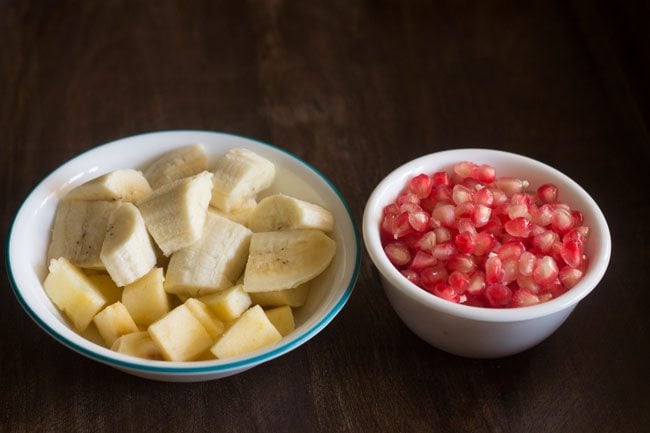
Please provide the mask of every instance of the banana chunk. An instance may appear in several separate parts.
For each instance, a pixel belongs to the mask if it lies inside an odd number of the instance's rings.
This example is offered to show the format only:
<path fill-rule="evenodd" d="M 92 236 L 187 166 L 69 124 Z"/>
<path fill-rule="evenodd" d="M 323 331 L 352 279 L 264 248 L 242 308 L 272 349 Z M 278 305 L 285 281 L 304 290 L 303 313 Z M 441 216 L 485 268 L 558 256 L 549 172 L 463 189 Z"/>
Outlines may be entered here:
<path fill-rule="evenodd" d="M 137 204 L 145 221 L 147 228 L 164 255 L 168 256 L 177 251 L 192 244 L 201 237 L 210 199 L 212 185 L 211 180 L 212 174 L 206 171 L 197 175 L 174 181 L 155 190 L 143 200 Z"/>
<path fill-rule="evenodd" d="M 143 218 L 135 205 L 126 202 L 112 212 L 101 251 L 100 258 L 112 280 L 120 287 L 130 284 L 147 274 L 156 264 L 156 257 L 152 242 L 147 232 Z"/>
<path fill-rule="evenodd" d="M 280 194 L 264 197 L 253 211 L 248 220 L 248 225 L 251 230 L 255 232 L 263 232 L 294 229 L 319 229 L 327 232 L 333 230 L 334 218 L 331 212 L 317 205 L 295 198 Z"/>
<path fill-rule="evenodd" d="M 314 278 L 325 270 L 334 256 L 337 243 L 319 230 L 305 229 L 283 231 L 254 233 L 251 238 L 249 256 L 244 275 L 244 287 L 247 292 L 261 292 L 281 290 L 296 287 Z"/>
<path fill-rule="evenodd" d="M 119 200 L 131 202 L 136 202 L 142 199 L 152 192 L 151 187 L 141 172 L 130 169 L 123 169 L 114 171 L 98 177 L 83 184 L 70 191 L 65 198 L 67 200 Z"/>
<path fill-rule="evenodd" d="M 174 253 L 170 260 L 165 282 L 165 290 L 170 293 L 194 296 L 200 296 L 226 289 L 233 286 L 233 282 L 242 274 L 247 260 L 250 241 L 252 233 L 248 228 L 208 211 L 201 239 L 189 246 Z"/>
<path fill-rule="evenodd" d="M 207 157 L 203 148 L 200 144 L 189 145 L 166 153 L 149 165 L 144 172 L 144 176 L 154 190 L 161 186 L 183 178 L 195 175 L 207 169 Z"/>
<path fill-rule="evenodd" d="M 247 149 L 235 148 L 230 150 L 218 159 L 214 167 L 213 188 L 212 192 L 211 205 L 226 213 L 230 213 L 235 209 L 242 207 L 248 200 L 271 185 L 275 176 L 275 166 L 270 161 Z"/>
<path fill-rule="evenodd" d="M 48 252 L 48 259 L 67 258 L 70 262 L 77 266 L 88 269 L 104 270 L 105 266 L 100 257 L 110 215 L 120 204 L 119 202 L 101 201 L 70 201 L 64 200 L 59 203 L 53 227 L 52 238 Z"/>

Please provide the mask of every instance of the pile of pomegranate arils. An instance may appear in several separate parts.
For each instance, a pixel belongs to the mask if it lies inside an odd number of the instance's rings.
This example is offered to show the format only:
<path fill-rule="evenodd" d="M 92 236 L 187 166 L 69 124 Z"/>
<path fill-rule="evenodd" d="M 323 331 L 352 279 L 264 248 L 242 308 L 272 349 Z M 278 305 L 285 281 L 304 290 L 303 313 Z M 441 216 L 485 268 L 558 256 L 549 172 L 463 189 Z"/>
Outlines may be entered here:
<path fill-rule="evenodd" d="M 384 251 L 389 259 L 406 278 L 426 291 L 449 301 L 473 306 L 501 308 L 529 306 L 556 298 L 578 283 L 587 269 L 588 261 L 583 249 L 590 230 L 583 223 L 583 214 L 558 201 L 558 188 L 552 184 L 543 184 L 531 193 L 527 180 L 510 177 L 497 177 L 494 167 L 464 161 L 455 165 L 451 174 L 439 172 L 414 176 L 395 202 L 384 207 L 381 228 Z"/>

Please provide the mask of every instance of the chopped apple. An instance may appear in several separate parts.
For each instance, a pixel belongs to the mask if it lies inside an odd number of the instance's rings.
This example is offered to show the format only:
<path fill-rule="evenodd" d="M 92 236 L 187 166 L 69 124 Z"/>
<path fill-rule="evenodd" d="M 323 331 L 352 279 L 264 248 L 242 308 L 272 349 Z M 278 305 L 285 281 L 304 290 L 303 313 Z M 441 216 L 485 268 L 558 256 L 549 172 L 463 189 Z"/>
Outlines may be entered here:
<path fill-rule="evenodd" d="M 281 340 L 282 336 L 275 327 L 269 320 L 260 305 L 252 307 L 242 314 L 240 318 L 229 328 L 225 331 L 221 338 L 214 345 L 210 350 L 217 358 L 221 359 L 241 355 L 273 344 Z"/>
<path fill-rule="evenodd" d="M 216 340 L 224 331 L 224 324 L 208 306 L 202 302 L 194 298 L 190 298 L 184 303 L 194 315 L 202 324 L 213 340 Z"/>
<path fill-rule="evenodd" d="M 271 309 L 264 312 L 269 320 L 283 337 L 287 335 L 292 332 L 295 328 L 295 324 L 293 315 L 291 307 L 287 306 L 284 306 Z"/>
<path fill-rule="evenodd" d="M 293 307 L 299 307 L 304 305 L 306 299 L 309 291 L 309 281 L 295 288 L 274 291 L 249 293 L 253 304 L 258 304 L 263 307 L 277 307 L 287 305 Z"/>
<path fill-rule="evenodd" d="M 199 300 L 206 304 L 214 311 L 218 318 L 225 322 L 233 320 L 237 318 L 252 305 L 251 297 L 244 290 L 242 285 L 236 285 L 229 289 L 199 298 Z"/>
<path fill-rule="evenodd" d="M 163 287 L 163 268 L 154 268 L 143 277 L 124 287 L 122 295 L 122 302 L 129 312 L 137 324 L 146 327 L 162 317 L 170 311 L 170 304 L 168 296 Z"/>
<path fill-rule="evenodd" d="M 163 358 L 160 350 L 147 331 L 143 331 L 141 332 L 135 332 L 123 335 L 117 339 L 115 341 L 111 347 L 111 350 L 137 357 L 152 360 L 162 360 Z"/>
<path fill-rule="evenodd" d="M 89 271 L 85 271 L 88 278 L 102 294 L 106 300 L 106 304 L 109 305 L 114 303 L 120 300 L 122 293 L 122 288 L 118 287 L 111 278 L 108 274 L 95 272 L 91 273 Z"/>
<path fill-rule="evenodd" d="M 137 327 L 125 306 L 119 301 L 108 306 L 96 315 L 93 320 L 100 334 L 106 343 L 107 347 L 111 347 L 116 339 L 123 335 L 139 331 Z"/>
<path fill-rule="evenodd" d="M 190 361 L 195 359 L 213 344 L 213 340 L 206 329 L 185 304 L 177 307 L 156 322 L 149 326 L 148 330 L 153 340 L 160 349 L 165 360 L 172 361 Z"/>
<path fill-rule="evenodd" d="M 67 315 L 79 332 L 85 330 L 94 317 L 103 307 L 106 303 L 106 299 L 102 293 L 80 269 L 64 258 L 50 260 L 49 271 L 50 271 L 43 284 L 45 291 L 54 304 Z"/>

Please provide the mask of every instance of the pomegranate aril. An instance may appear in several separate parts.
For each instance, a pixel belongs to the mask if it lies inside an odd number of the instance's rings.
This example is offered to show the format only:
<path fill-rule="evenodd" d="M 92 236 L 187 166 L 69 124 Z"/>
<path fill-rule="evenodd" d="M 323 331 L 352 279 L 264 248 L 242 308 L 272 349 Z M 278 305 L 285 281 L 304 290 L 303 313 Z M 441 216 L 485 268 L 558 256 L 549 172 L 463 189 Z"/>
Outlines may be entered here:
<path fill-rule="evenodd" d="M 545 227 L 551 224 L 552 219 L 553 215 L 553 210 L 551 206 L 547 204 L 543 204 L 543 205 L 539 207 L 534 204 L 531 204 L 528 209 L 532 222 L 538 226 Z"/>
<path fill-rule="evenodd" d="M 398 239 L 412 232 L 413 229 L 409 222 L 410 217 L 408 212 L 404 212 L 399 215 L 393 220 L 391 229 L 391 233 L 394 239 Z"/>
<path fill-rule="evenodd" d="M 492 209 L 485 205 L 475 205 L 471 214 L 471 218 L 472 222 L 476 228 L 480 228 L 486 225 L 489 221 L 492 213 Z"/>
<path fill-rule="evenodd" d="M 501 283 L 503 279 L 504 272 L 501 259 L 496 255 L 490 255 L 486 260 L 484 265 L 485 267 L 485 278 L 487 283 L 490 284 Z"/>
<path fill-rule="evenodd" d="M 512 236 L 523 238 L 526 238 L 530 235 L 532 227 L 532 223 L 527 219 L 523 217 L 519 217 L 509 221 L 504 224 L 504 228 L 506 232 Z"/>
<path fill-rule="evenodd" d="M 488 184 L 494 181 L 496 176 L 496 172 L 494 168 L 488 165 L 484 164 L 474 168 L 471 176 L 481 182 Z"/>
<path fill-rule="evenodd" d="M 482 188 L 472 193 L 472 202 L 478 205 L 492 206 L 494 202 L 494 197 L 492 191 L 488 188 Z"/>
<path fill-rule="evenodd" d="M 525 205 L 526 207 L 530 205 L 533 201 L 529 195 L 525 193 L 521 192 L 522 193 L 516 193 L 512 195 L 510 199 L 510 203 L 514 205 Z"/>
<path fill-rule="evenodd" d="M 452 197 L 453 201 L 457 206 L 464 202 L 471 201 L 472 195 L 472 191 L 468 188 L 462 185 L 457 184 L 453 187 L 452 192 Z"/>
<path fill-rule="evenodd" d="M 446 186 L 450 185 L 450 180 L 447 172 L 435 172 L 431 177 L 433 186 L 436 187 L 441 185 L 445 185 Z"/>
<path fill-rule="evenodd" d="M 497 251 L 498 256 L 502 262 L 508 260 L 518 260 L 525 250 L 525 246 L 521 241 L 517 240 L 513 240 L 502 244 Z"/>
<path fill-rule="evenodd" d="M 397 266 L 402 266 L 407 264 L 411 259 L 411 254 L 408 248 L 404 243 L 400 242 L 394 242 L 387 244 L 384 248 L 386 255 L 391 262 L 392 263 Z"/>
<path fill-rule="evenodd" d="M 420 205 L 422 209 L 430 213 L 432 212 L 432 211 L 435 207 L 437 203 L 434 197 L 430 196 L 421 199 L 420 201 Z"/>
<path fill-rule="evenodd" d="M 434 231 L 428 231 L 421 236 L 415 245 L 419 249 L 426 252 L 431 253 L 433 248 L 436 244 L 436 235 Z"/>
<path fill-rule="evenodd" d="M 551 184 L 544 184 L 537 188 L 537 195 L 543 203 L 555 203 L 558 198 L 558 189 L 555 185 Z"/>
<path fill-rule="evenodd" d="M 418 273 L 410 269 L 406 269 L 401 271 L 401 274 L 407 279 L 411 282 L 416 285 L 419 285 L 420 281 L 420 278 Z"/>
<path fill-rule="evenodd" d="M 452 287 L 447 284 L 443 283 L 438 283 L 433 289 L 432 293 L 437 296 L 441 298 L 455 303 L 459 303 L 459 295 Z"/>
<path fill-rule="evenodd" d="M 482 231 L 486 231 L 496 236 L 501 236 L 503 231 L 503 224 L 500 219 L 500 218 L 496 216 L 493 209 L 492 215 L 489 221 L 482 227 Z"/>
<path fill-rule="evenodd" d="M 496 240 L 493 234 L 489 232 L 483 231 L 476 235 L 475 239 L 474 254 L 480 256 L 487 254 L 496 244 Z"/>
<path fill-rule="evenodd" d="M 508 197 L 505 192 L 495 187 L 496 188 L 490 188 L 491 193 L 492 191 L 493 199 L 493 206 L 498 206 L 503 204 L 507 202 L 508 201 Z"/>
<path fill-rule="evenodd" d="M 514 194 L 521 192 L 528 186 L 528 182 L 517 178 L 509 177 L 502 177 L 496 179 L 494 183 L 497 188 L 504 192 L 506 196 L 510 197 Z"/>
<path fill-rule="evenodd" d="M 559 278 L 562 284 L 568 289 L 573 287 L 581 280 L 583 276 L 583 272 L 579 269 L 573 268 L 567 266 L 560 270 L 559 274 Z"/>
<path fill-rule="evenodd" d="M 568 240 L 567 242 L 563 242 L 562 248 L 560 250 L 560 254 L 565 263 L 569 266 L 573 268 L 580 268 L 583 252 L 582 243 L 575 240 Z"/>
<path fill-rule="evenodd" d="M 408 202 L 399 206 L 399 211 L 400 213 L 405 212 L 410 212 L 408 213 L 417 212 L 422 212 L 423 210 L 419 204 L 417 204 Z"/>
<path fill-rule="evenodd" d="M 480 294 L 484 290 L 486 285 L 484 273 L 480 271 L 476 271 L 471 275 L 469 284 L 465 290 L 472 295 L 476 296 Z"/>
<path fill-rule="evenodd" d="M 433 185 L 431 178 L 425 174 L 421 174 L 412 178 L 409 183 L 409 188 L 411 192 L 421 199 L 429 196 L 431 193 Z"/>
<path fill-rule="evenodd" d="M 508 216 L 512 220 L 521 217 L 530 217 L 528 210 L 528 206 L 524 204 L 513 204 L 508 206 L 506 211 Z"/>
<path fill-rule="evenodd" d="M 419 274 L 420 285 L 424 288 L 430 291 L 434 288 L 436 284 L 447 281 L 448 277 L 448 271 L 441 265 L 423 269 Z"/>
<path fill-rule="evenodd" d="M 457 253 L 457 248 L 453 243 L 448 241 L 449 242 L 440 243 L 436 244 L 432 251 L 432 256 L 439 260 L 448 260 L 453 255 Z"/>
<path fill-rule="evenodd" d="M 474 252 L 476 244 L 475 235 L 470 232 L 459 233 L 454 239 L 454 243 L 460 253 L 470 253 Z"/>
<path fill-rule="evenodd" d="M 443 226 L 448 227 L 453 227 L 455 222 L 455 206 L 448 204 L 444 204 L 438 206 L 432 211 L 431 218 L 438 223 Z"/>
<path fill-rule="evenodd" d="M 515 307 L 523 307 L 538 304 L 541 302 L 538 296 L 523 288 L 519 288 L 513 292 L 512 297 L 512 305 Z"/>
<path fill-rule="evenodd" d="M 500 307 L 505 306 L 509 304 L 512 298 L 512 292 L 507 286 L 500 284 L 490 284 L 485 290 L 485 296 L 490 306 L 495 307 Z"/>
<path fill-rule="evenodd" d="M 536 256 L 532 253 L 528 251 L 524 251 L 521 255 L 518 262 L 518 268 L 519 274 L 524 276 L 528 276 L 532 275 L 536 261 Z"/>
<path fill-rule="evenodd" d="M 422 211 L 418 211 L 414 212 L 408 212 L 408 221 L 412 228 L 419 232 L 423 232 L 427 231 L 430 227 L 429 216 L 426 212 Z"/>
<path fill-rule="evenodd" d="M 533 237 L 532 245 L 540 252 L 543 253 L 550 251 L 554 243 L 556 243 L 559 239 L 558 234 L 552 231 L 548 230 L 544 232 Z"/>
<path fill-rule="evenodd" d="M 466 274 L 473 272 L 476 268 L 476 263 L 474 259 L 471 255 L 465 254 L 454 254 L 449 257 L 447 264 L 447 269 L 453 271 L 457 271 L 462 272 Z"/>
<path fill-rule="evenodd" d="M 576 210 L 572 210 L 571 213 L 573 221 L 573 225 L 576 226 L 580 226 L 582 225 L 584 221 L 584 217 L 582 213 L 581 212 Z"/>
<path fill-rule="evenodd" d="M 477 166 L 476 164 L 467 161 L 463 161 L 454 165 L 453 169 L 454 173 L 462 179 L 472 176 L 473 172 Z"/>
<path fill-rule="evenodd" d="M 554 210 L 552 219 L 551 223 L 551 227 L 556 233 L 563 234 L 569 230 L 573 227 L 574 221 L 571 212 L 561 207 L 559 207 Z"/>
<path fill-rule="evenodd" d="M 517 284 L 520 288 L 524 288 L 532 293 L 536 294 L 540 292 L 540 285 L 536 283 L 531 275 L 526 276 L 519 274 L 516 280 Z"/>
<path fill-rule="evenodd" d="M 415 271 L 420 271 L 426 268 L 432 267 L 436 265 L 437 261 L 432 255 L 425 253 L 421 251 L 417 251 L 409 267 L 411 269 Z"/>
<path fill-rule="evenodd" d="M 383 208 L 383 215 L 388 215 L 393 214 L 391 215 L 396 215 L 400 213 L 400 209 L 398 205 L 396 203 L 392 203 Z"/>
<path fill-rule="evenodd" d="M 473 235 L 477 235 L 477 231 L 472 221 L 468 218 L 462 218 L 457 221 L 457 227 L 456 227 L 459 233 L 469 233 Z"/>
<path fill-rule="evenodd" d="M 542 286 L 547 286 L 553 282 L 558 277 L 559 271 L 556 262 L 551 256 L 545 256 L 537 260 L 532 276 L 534 281 L 538 284 Z"/>
<path fill-rule="evenodd" d="M 443 243 L 451 240 L 452 236 L 451 230 L 445 227 L 438 227 L 433 230 L 436 236 L 436 243 Z"/>
<path fill-rule="evenodd" d="M 399 215 L 395 214 L 389 213 L 390 214 L 385 214 L 383 219 L 382 220 L 381 227 L 383 234 L 392 237 L 393 235 L 393 229 L 398 216 Z"/>
<path fill-rule="evenodd" d="M 432 193 L 432 197 L 439 203 L 452 203 L 453 201 L 452 196 L 452 192 L 451 188 L 447 185 L 438 185 Z"/>
<path fill-rule="evenodd" d="M 472 213 L 474 212 L 475 206 L 474 204 L 468 201 L 456 206 L 455 210 L 455 214 L 456 218 L 466 218 L 471 217 Z"/>
<path fill-rule="evenodd" d="M 518 261 L 515 259 L 510 259 L 502 262 L 503 271 L 504 271 L 503 275 L 502 282 L 507 285 L 516 280 L 518 273 Z"/>
<path fill-rule="evenodd" d="M 449 276 L 448 280 L 448 284 L 459 294 L 463 294 L 466 290 L 469 285 L 470 281 L 469 277 L 465 274 L 458 271 L 453 271 Z"/>

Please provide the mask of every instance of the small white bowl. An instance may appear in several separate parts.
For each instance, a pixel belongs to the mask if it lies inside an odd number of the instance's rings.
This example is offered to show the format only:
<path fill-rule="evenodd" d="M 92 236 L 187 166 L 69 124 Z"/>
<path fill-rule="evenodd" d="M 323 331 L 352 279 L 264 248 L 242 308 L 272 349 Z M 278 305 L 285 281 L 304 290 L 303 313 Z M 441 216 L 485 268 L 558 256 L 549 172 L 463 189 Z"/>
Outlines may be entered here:
<path fill-rule="evenodd" d="M 594 200 L 578 184 L 556 169 L 535 160 L 516 154 L 493 150 L 479 149 L 459 149 L 430 154 L 406 163 L 389 174 L 376 188 L 369 197 L 363 216 L 363 235 L 366 248 L 380 275 L 383 287 L 390 302 L 398 315 L 413 332 L 431 345 L 453 354 L 474 358 L 489 358 L 502 357 L 523 351 L 541 342 L 555 331 L 567 318 L 579 302 L 592 291 L 604 275 L 610 259 L 611 247 L 610 235 L 606 220 Z M 469 161 L 494 166 L 498 176 L 511 176 L 526 179 L 535 187 L 550 181 L 560 188 L 560 200 L 583 212 L 585 224 L 592 227 L 586 248 L 590 261 L 589 267 L 582 280 L 574 287 L 562 295 L 545 303 L 521 308 L 499 309 L 482 308 L 452 303 L 430 294 L 404 278 L 388 259 L 383 250 L 380 238 L 380 224 L 383 208 L 394 201 L 409 179 L 421 173 L 432 173 L 438 171 L 450 171 L 454 164 L 462 161 Z"/>
<path fill-rule="evenodd" d="M 360 240 L 349 207 L 334 185 L 312 166 L 282 149 L 250 139 L 228 134 L 199 131 L 170 131 L 144 134 L 123 139 L 91 149 L 62 165 L 41 182 L 30 194 L 20 208 L 13 222 L 7 246 L 7 267 L 12 288 L 21 305 L 33 320 L 56 340 L 83 355 L 134 375 L 156 380 L 185 382 L 210 380 L 233 375 L 280 356 L 296 348 L 313 337 L 327 325 L 345 305 L 357 280 L 360 266 Z M 46 295 L 41 284 L 47 273 L 46 254 L 53 219 L 58 202 L 70 189 L 99 175 L 116 169 L 142 167 L 165 152 L 192 143 L 203 143 L 210 162 L 230 148 L 244 147 L 254 151 L 274 162 L 277 170 L 276 180 L 267 194 L 281 192 L 319 204 L 333 212 L 335 219 L 335 229 L 331 235 L 337 243 L 336 255 L 330 267 L 314 281 L 306 304 L 295 311 L 296 330 L 275 345 L 232 359 L 192 362 L 174 362 L 145 360 L 118 353 L 89 341 L 76 333 Z"/>

